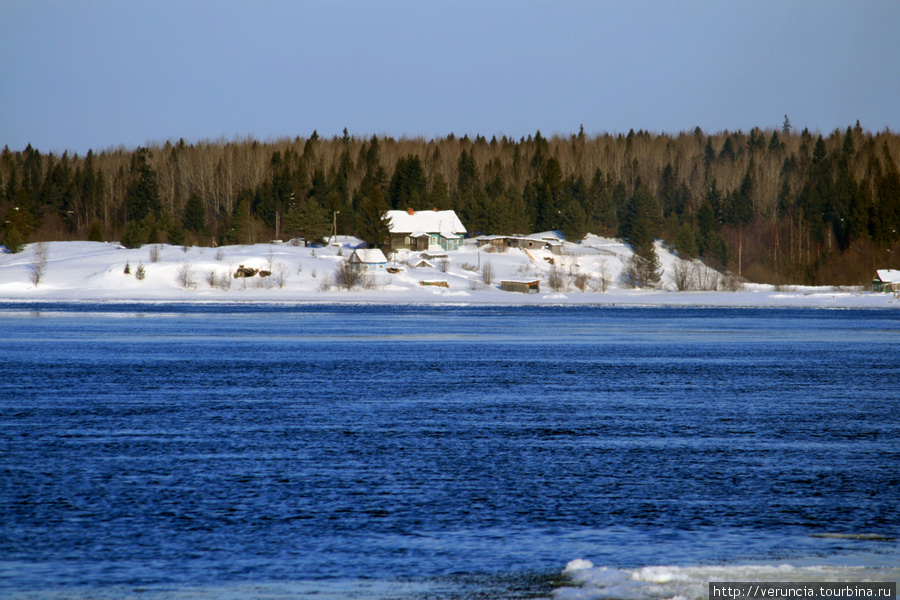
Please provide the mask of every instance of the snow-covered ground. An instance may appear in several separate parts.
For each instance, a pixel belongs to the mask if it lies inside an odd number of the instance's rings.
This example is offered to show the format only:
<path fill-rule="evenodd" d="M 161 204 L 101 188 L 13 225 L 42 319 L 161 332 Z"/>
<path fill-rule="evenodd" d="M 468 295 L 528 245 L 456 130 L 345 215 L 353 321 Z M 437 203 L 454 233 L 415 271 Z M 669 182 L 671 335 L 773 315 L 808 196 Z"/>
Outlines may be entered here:
<path fill-rule="evenodd" d="M 623 269 L 632 251 L 620 241 L 590 235 L 580 244 L 564 244 L 562 256 L 544 250 L 509 249 L 503 252 L 476 246 L 475 240 L 468 240 L 461 250 L 447 253 L 447 259 L 431 259 L 432 266 L 411 267 L 421 260 L 421 252 L 396 255 L 387 265 L 397 273 L 379 272 L 368 275 L 366 286 L 347 291 L 334 286 L 334 274 L 340 262 L 348 259 L 360 240 L 338 237 L 339 245 L 314 248 L 278 243 L 212 248 L 148 245 L 138 249 L 126 249 L 117 243 L 79 242 L 45 242 L 43 268 L 39 268 L 40 245 L 30 243 L 20 254 L 0 253 L 0 301 L 156 301 L 297 302 L 515 304 L 612 304 L 625 305 L 770 307 L 774 306 L 900 308 L 893 295 L 853 289 L 802 287 L 776 290 L 773 286 L 748 284 L 738 291 L 676 291 L 674 277 L 679 258 L 661 246 L 657 246 L 664 272 L 658 289 L 631 289 L 623 279 Z M 527 294 L 501 291 L 500 280 L 540 280 L 540 294 Z M 273 272 L 269 277 L 234 278 L 235 271 L 241 266 Z M 489 285 L 484 282 L 482 272 L 489 263 L 494 277 Z M 562 288 L 554 291 L 549 280 L 554 269 Z M 421 282 L 446 282 L 446 287 L 425 285 Z M 703 267 L 696 263 L 693 276 Z M 143 280 L 136 276 L 143 267 Z"/>

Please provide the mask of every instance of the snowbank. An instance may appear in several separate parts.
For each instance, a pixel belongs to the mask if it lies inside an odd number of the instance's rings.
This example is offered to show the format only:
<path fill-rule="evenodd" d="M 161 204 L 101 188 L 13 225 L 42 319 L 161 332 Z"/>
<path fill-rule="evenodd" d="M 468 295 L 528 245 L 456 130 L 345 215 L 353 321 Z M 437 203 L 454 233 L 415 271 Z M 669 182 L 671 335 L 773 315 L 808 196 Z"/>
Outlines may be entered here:
<path fill-rule="evenodd" d="M 479 248 L 473 239 L 444 258 L 423 261 L 420 253 L 400 253 L 387 264 L 388 270 L 368 274 L 363 285 L 348 291 L 334 285 L 336 267 L 349 256 L 360 241 L 353 238 L 338 238 L 339 245 L 313 248 L 280 243 L 210 248 L 151 245 L 129 250 L 116 243 L 82 242 L 45 242 L 42 266 L 38 244 L 27 245 L 20 254 L 0 253 L 0 301 L 189 301 L 343 303 L 362 303 L 597 304 L 674 306 L 900 308 L 900 302 L 890 294 L 828 288 L 797 287 L 777 291 L 773 286 L 749 284 L 739 291 L 676 291 L 674 280 L 680 260 L 662 246 L 657 246 L 664 273 L 658 290 L 629 289 L 622 276 L 632 251 L 618 240 L 589 236 L 580 244 L 564 244 L 562 256 L 547 249 L 508 249 L 501 252 L 488 246 Z M 500 281 L 540 279 L 540 294 L 501 292 Z M 265 277 L 234 278 L 240 266 L 272 273 Z M 483 274 L 486 269 L 493 272 L 488 285 Z M 446 288 L 432 283 L 446 281 Z"/>

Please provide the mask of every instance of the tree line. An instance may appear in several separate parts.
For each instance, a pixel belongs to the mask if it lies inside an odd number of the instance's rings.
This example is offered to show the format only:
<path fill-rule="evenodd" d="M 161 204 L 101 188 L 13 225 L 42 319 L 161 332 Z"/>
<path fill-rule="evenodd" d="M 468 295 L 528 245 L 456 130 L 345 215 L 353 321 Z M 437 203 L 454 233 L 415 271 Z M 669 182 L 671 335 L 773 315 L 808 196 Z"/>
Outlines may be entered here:
<path fill-rule="evenodd" d="M 0 239 L 14 252 L 26 242 L 75 239 L 116 240 L 130 247 L 153 242 L 212 245 L 243 244 L 294 238 L 317 244 L 332 232 L 356 235 L 375 247 L 387 241 L 383 213 L 389 209 L 455 209 L 471 234 L 507 235 L 556 230 L 572 241 L 580 241 L 588 232 L 626 239 L 640 256 L 653 260 L 653 239 L 662 240 L 684 257 L 696 258 L 755 282 L 855 285 L 870 280 L 874 268 L 900 268 L 900 138 L 888 130 L 875 134 L 856 125 L 824 135 L 793 131 L 787 118 L 781 128 L 708 134 L 699 129 L 673 135 L 636 131 L 615 135 L 531 135 L 519 139 L 474 137 L 409 138 L 340 136 L 324 139 L 317 135 L 261 142 L 253 138 L 187 143 L 183 140 L 134 149 L 116 148 L 74 156 L 4 148 L 0 157 Z"/>

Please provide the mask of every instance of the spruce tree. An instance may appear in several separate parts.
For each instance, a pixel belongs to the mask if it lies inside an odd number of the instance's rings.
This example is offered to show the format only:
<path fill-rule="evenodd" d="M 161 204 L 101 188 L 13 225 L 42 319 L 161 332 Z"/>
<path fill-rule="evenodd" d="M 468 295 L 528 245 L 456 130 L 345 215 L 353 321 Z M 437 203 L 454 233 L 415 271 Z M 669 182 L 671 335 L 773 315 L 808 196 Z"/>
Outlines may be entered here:
<path fill-rule="evenodd" d="M 104 241 L 103 235 L 100 223 L 97 221 L 93 221 L 88 235 L 88 241 L 100 242 Z"/>
<path fill-rule="evenodd" d="M 633 284 L 637 287 L 649 287 L 657 284 L 661 278 L 661 265 L 653 243 L 656 233 L 654 208 L 655 200 L 651 191 L 639 179 L 634 194 L 626 207 L 622 226 L 620 228 L 620 236 L 631 246 L 634 256 L 630 266 Z"/>
<path fill-rule="evenodd" d="M 394 209 L 420 208 L 427 195 L 427 181 L 420 159 L 412 154 L 398 160 L 388 188 L 388 201 Z"/>
<path fill-rule="evenodd" d="M 304 246 L 321 243 L 329 234 L 332 224 L 332 220 L 326 210 L 317 203 L 311 197 L 295 210 L 288 213 L 285 218 L 285 231 L 290 238 L 298 237 L 304 239 Z"/>
<path fill-rule="evenodd" d="M 149 150 L 140 147 L 132 156 L 125 199 L 128 221 L 141 221 L 149 216 L 158 214 L 160 209 L 159 191 L 155 172 L 149 165 Z"/>
<path fill-rule="evenodd" d="M 384 248 L 390 240 L 390 220 L 386 213 L 389 209 L 385 201 L 380 187 L 375 187 L 368 196 L 363 199 L 357 214 L 357 234 L 366 243 L 369 248 Z"/>
<path fill-rule="evenodd" d="M 207 228 L 205 207 L 202 200 L 196 192 L 191 194 L 185 206 L 181 223 L 184 230 L 197 236 L 205 234 Z"/>

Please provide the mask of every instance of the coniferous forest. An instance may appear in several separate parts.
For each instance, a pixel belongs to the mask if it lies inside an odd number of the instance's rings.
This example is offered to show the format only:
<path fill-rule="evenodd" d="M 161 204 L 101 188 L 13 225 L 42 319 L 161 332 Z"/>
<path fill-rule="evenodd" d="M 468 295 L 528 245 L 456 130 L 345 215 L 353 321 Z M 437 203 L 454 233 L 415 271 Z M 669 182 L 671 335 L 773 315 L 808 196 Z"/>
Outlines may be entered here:
<path fill-rule="evenodd" d="M 674 135 L 630 131 L 627 135 L 530 135 L 522 139 L 447 136 L 437 139 L 342 135 L 325 140 L 316 135 L 262 142 L 252 138 L 186 143 L 182 140 L 131 150 L 120 148 L 72 156 L 4 148 L 0 160 L 0 239 L 13 252 L 34 241 L 72 240 L 119 241 L 130 247 L 152 242 L 207 245 L 242 244 L 301 238 L 314 243 L 329 235 L 335 222 L 339 234 L 356 235 L 375 247 L 384 240 L 382 216 L 387 209 L 456 209 L 470 234 L 522 234 L 557 229 L 570 241 L 579 241 L 588 233 L 624 238 L 636 249 L 660 238 L 684 257 L 695 257 L 751 281 L 777 284 L 854 285 L 870 281 L 875 268 L 900 268 L 900 137 L 888 130 L 875 134 L 857 124 L 825 136 L 792 130 L 787 116 L 782 128 L 709 134 L 699 129 Z"/>

